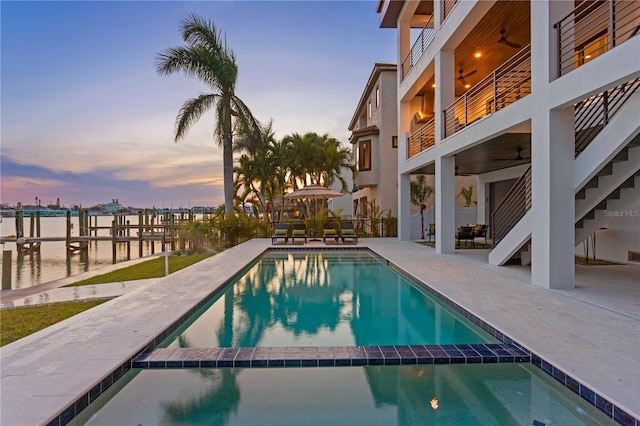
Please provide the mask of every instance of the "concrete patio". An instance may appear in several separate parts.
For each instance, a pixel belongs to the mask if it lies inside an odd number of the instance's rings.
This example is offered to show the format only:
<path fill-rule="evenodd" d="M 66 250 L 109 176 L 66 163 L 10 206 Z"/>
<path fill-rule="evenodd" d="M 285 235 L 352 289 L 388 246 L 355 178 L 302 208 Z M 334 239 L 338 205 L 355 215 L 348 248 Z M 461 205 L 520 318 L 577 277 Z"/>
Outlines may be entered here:
<path fill-rule="evenodd" d="M 369 248 L 515 340 L 542 358 L 637 418 L 640 410 L 640 265 L 602 266 L 577 266 L 576 271 L 576 289 L 553 291 L 530 285 L 527 267 L 495 267 L 487 264 L 485 250 L 460 250 L 454 255 L 437 255 L 433 249 L 411 242 L 402 242 L 395 239 L 361 239 L 357 246 Z M 175 321 L 272 245 L 270 239 L 249 241 L 165 278 L 127 285 L 121 296 L 53 326 L 1 348 L 1 401 L 0 424 L 15 425 L 46 424 L 57 419 L 60 413 L 98 385 L 112 372 L 137 353 Z M 14 296 L 2 292 L 2 307 L 23 305 L 25 297 L 41 299 L 41 293 Z M 42 292 L 49 292 L 48 300 L 52 301 L 53 288 L 47 288 Z M 305 244 L 310 247 L 325 246 L 321 242 Z M 108 290 L 97 285 L 94 294 Z M 58 292 L 55 300 L 64 300 L 63 292 Z"/>

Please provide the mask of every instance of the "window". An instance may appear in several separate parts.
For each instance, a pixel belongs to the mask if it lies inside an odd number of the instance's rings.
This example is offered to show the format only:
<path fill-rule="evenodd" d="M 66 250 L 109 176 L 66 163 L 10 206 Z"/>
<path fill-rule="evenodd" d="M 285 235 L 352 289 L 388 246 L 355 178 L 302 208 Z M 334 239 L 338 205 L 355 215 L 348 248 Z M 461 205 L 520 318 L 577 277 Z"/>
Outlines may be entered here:
<path fill-rule="evenodd" d="M 360 141 L 358 145 L 358 170 L 362 171 L 371 170 L 371 140 L 366 140 L 364 141 Z"/>
<path fill-rule="evenodd" d="M 370 100 L 368 103 L 368 118 L 372 118 L 372 105 Z"/>
<path fill-rule="evenodd" d="M 380 90 L 378 86 L 376 89 L 376 106 L 377 108 L 380 104 Z"/>
<path fill-rule="evenodd" d="M 392 148 L 397 148 L 398 146 L 398 137 L 396 136 L 392 136 Z"/>

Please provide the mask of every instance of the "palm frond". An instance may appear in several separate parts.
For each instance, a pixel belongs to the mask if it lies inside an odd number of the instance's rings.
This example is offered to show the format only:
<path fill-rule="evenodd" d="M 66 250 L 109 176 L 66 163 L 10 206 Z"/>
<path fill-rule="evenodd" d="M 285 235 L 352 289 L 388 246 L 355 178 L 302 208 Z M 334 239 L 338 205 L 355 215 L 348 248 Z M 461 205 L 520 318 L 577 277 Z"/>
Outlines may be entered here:
<path fill-rule="evenodd" d="M 192 98 L 187 100 L 180 109 L 176 119 L 175 128 L 175 142 L 184 137 L 190 128 L 202 115 L 205 112 L 220 98 L 220 94 L 202 94 L 196 98 Z"/>

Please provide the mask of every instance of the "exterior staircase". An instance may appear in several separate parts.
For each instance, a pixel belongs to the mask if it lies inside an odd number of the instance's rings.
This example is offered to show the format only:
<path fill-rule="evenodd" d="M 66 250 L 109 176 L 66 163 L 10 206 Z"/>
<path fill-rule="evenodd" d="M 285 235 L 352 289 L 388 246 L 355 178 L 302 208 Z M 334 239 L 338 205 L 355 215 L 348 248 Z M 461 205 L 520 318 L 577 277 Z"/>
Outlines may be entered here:
<path fill-rule="evenodd" d="M 640 136 L 638 132 L 637 112 L 640 108 L 640 79 L 636 79 L 575 104 L 576 143 L 575 178 L 576 197 L 575 212 L 576 223 L 575 244 L 579 244 L 605 224 L 614 214 L 624 214 L 625 209 L 640 198 Z M 530 263 L 530 254 L 532 219 L 530 210 L 531 204 L 531 168 L 529 168 L 512 188 L 493 215 L 492 222 L 494 248 L 489 255 L 489 264 L 500 265 L 517 260 L 524 265 Z"/>

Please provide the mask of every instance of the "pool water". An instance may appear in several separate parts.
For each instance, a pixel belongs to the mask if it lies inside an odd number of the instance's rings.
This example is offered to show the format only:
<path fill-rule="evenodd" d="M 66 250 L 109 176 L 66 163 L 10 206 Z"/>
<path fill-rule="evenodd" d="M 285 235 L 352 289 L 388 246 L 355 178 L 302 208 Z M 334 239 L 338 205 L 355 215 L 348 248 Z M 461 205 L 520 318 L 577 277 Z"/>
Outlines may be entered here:
<path fill-rule="evenodd" d="M 543 372 L 529 364 L 458 364 L 452 365 L 373 366 L 359 367 L 226 369 L 131 370 L 117 388 L 123 387 L 111 398 L 106 394 L 74 420 L 74 424 L 139 425 L 423 425 L 532 425 L 534 420 L 549 425 L 609 425 L 615 422 L 578 396 L 566 390 Z"/>
<path fill-rule="evenodd" d="M 345 346 L 480 343 L 497 343 L 496 339 L 462 316 L 433 298 L 424 291 L 368 252 L 346 251 L 304 252 L 271 252 L 262 257 L 242 276 L 230 284 L 196 316 L 169 339 L 169 347 L 209 348 L 214 347 L 320 346 Z"/>

